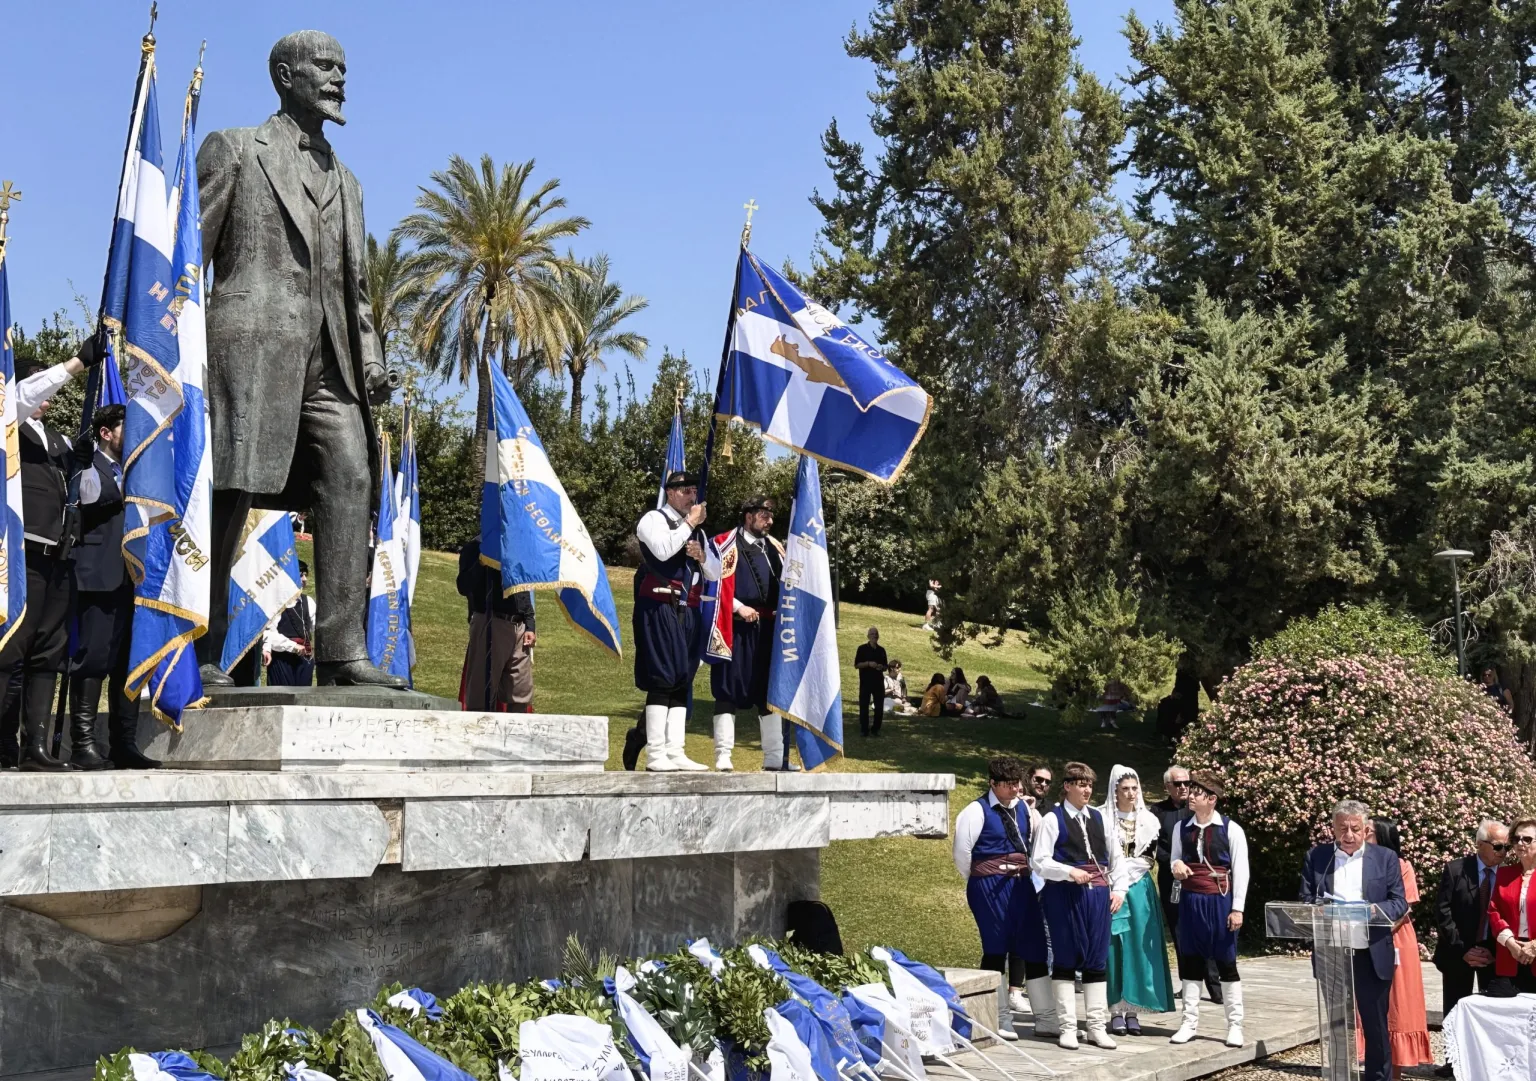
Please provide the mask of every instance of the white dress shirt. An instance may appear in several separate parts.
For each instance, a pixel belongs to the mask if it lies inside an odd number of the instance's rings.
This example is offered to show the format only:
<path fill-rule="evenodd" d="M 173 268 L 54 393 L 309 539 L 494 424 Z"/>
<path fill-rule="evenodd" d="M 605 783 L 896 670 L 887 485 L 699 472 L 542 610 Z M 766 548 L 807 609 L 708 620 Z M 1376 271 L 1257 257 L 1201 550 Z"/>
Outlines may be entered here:
<path fill-rule="evenodd" d="M 969 879 L 972 862 L 972 851 L 985 823 L 985 811 L 979 801 L 971 801 L 957 815 L 954 828 L 953 859 L 956 867 L 963 878 Z M 1031 837 L 1038 829 L 1040 819 L 1032 807 L 1027 807 Z M 997 806 L 1000 802 L 990 788 L 986 796 L 987 807 Z"/>
<path fill-rule="evenodd" d="M 101 498 L 102 492 L 100 476 L 93 464 L 80 472 L 79 499 L 80 504 L 93 504 Z M 98 443 L 97 448 L 113 465 L 117 465 L 117 460 L 108 449 Z M 119 469 L 116 477 L 120 490 L 122 485 L 122 475 Z"/>
<path fill-rule="evenodd" d="M 71 380 L 75 373 L 66 370 L 65 362 L 45 368 L 17 381 L 16 385 L 17 417 L 24 420 L 55 395 L 59 389 Z"/>
<path fill-rule="evenodd" d="M 1244 911 L 1246 891 L 1249 883 L 1249 856 L 1245 833 L 1239 824 L 1214 812 L 1209 822 L 1203 824 L 1194 819 L 1188 820 L 1175 829 L 1171 840 L 1169 862 L 1180 861 L 1190 864 L 1203 861 L 1205 857 L 1204 848 L 1205 828 L 1225 822 L 1227 829 L 1227 837 L 1230 865 L 1230 891 L 1232 899 L 1232 910 L 1239 913 Z M 1183 827 L 1191 823 L 1202 829 L 1196 843 L 1196 851 L 1188 856 L 1184 855 L 1182 849 Z"/>
<path fill-rule="evenodd" d="M 1353 854 L 1347 854 L 1341 849 L 1335 848 L 1333 871 L 1333 894 L 1341 901 L 1359 902 L 1364 900 L 1363 874 L 1365 846 L 1363 843 Z"/>
<path fill-rule="evenodd" d="M 285 653 L 302 654 L 303 650 L 299 643 L 278 631 L 277 626 L 282 614 L 281 611 L 277 618 L 273 619 L 263 631 L 263 647 L 265 651 L 273 653 Z M 314 627 L 316 609 L 314 599 L 306 594 L 300 596 L 292 607 L 303 604 L 307 610 L 310 628 Z"/>
<path fill-rule="evenodd" d="M 681 551 L 693 535 L 693 528 L 687 525 L 684 517 L 669 505 L 645 513 L 638 523 L 636 532 L 639 540 L 659 560 L 669 560 Z M 706 542 L 702 545 L 705 557 L 701 564 L 704 578 L 711 581 L 718 580 L 720 572 L 720 560 L 713 544 Z"/>
<path fill-rule="evenodd" d="M 1045 881 L 1072 881 L 1072 872 L 1077 869 L 1074 865 L 1059 862 L 1053 857 L 1058 837 L 1058 818 L 1053 812 L 1041 818 L 1032 843 L 1031 864 L 1035 874 Z M 1121 858 L 1120 847 L 1110 833 L 1115 827 L 1113 822 L 1105 822 L 1106 844 L 1109 855 L 1109 865 L 1104 869 L 1113 893 L 1123 893 L 1127 887 L 1125 861 Z M 1086 844 L 1086 829 L 1090 807 L 1076 808 L 1067 800 L 1058 805 L 1064 810 L 1070 828 L 1084 831 Z"/>

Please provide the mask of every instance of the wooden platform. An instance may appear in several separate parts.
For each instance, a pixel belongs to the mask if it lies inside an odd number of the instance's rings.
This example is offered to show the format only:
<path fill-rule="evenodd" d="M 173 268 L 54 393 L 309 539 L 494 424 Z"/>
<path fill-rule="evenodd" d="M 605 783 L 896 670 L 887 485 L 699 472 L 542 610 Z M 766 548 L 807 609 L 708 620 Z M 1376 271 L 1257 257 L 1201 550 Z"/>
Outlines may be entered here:
<path fill-rule="evenodd" d="M 1118 1037 L 1119 1047 L 1111 1052 L 1094 1048 L 1080 1035 L 1081 1049 L 1064 1051 L 1055 1042 L 1024 1037 L 1013 1045 L 985 1047 L 983 1053 L 1015 1079 L 1048 1076 L 1047 1069 L 1077 1081 L 1188 1081 L 1317 1040 L 1317 1009 L 1315 991 L 1308 958 L 1243 959 L 1240 964 L 1244 987 L 1246 1044 L 1241 1048 L 1227 1048 L 1223 1041 L 1226 1028 L 1222 1007 L 1202 1001 L 1200 1036 L 1188 1044 L 1176 1046 L 1167 1041 L 1180 1024 L 1180 1013 L 1141 1015 L 1142 1037 Z M 980 1081 L 1009 1081 L 1006 1076 L 973 1052 L 954 1057 L 956 1062 Z M 1440 1012 L 1440 975 L 1429 962 L 1422 963 L 1430 1024 L 1438 1024 Z M 929 1076 L 937 1081 L 967 1081 L 958 1071 L 936 1063 L 928 1065 Z M 1010 1048 L 1016 1047 L 1039 1061 L 1040 1068 L 1028 1063 Z M 1028 1015 L 1019 1015 L 1016 1023 L 1022 1034 L 1029 1031 Z M 1078 997 L 1080 1029 L 1084 1006 Z"/>

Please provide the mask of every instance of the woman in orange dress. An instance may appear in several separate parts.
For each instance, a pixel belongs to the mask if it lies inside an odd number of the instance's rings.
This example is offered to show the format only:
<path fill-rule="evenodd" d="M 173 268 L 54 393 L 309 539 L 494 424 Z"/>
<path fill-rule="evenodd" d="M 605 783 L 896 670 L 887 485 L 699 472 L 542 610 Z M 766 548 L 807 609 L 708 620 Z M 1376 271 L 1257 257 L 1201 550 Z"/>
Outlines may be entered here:
<path fill-rule="evenodd" d="M 1398 959 L 1390 993 L 1388 1025 L 1394 1076 L 1401 1077 L 1402 1068 L 1434 1063 L 1428 1033 L 1423 978 L 1418 939 L 1411 918 L 1411 907 L 1420 900 L 1414 869 L 1401 855 L 1400 830 L 1393 820 L 1374 821 L 1374 835 L 1368 833 L 1367 840 L 1387 848 L 1399 856 L 1405 894 L 1410 910 L 1396 925 L 1393 936 Z M 1363 1060 L 1363 1038 L 1357 1029 L 1358 1052 Z"/>

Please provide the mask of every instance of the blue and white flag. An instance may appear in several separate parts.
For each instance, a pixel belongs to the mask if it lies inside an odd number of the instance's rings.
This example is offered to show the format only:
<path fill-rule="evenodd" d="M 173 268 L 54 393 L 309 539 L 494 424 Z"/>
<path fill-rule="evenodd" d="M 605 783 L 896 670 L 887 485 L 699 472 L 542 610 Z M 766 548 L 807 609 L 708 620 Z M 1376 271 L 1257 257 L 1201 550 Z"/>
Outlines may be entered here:
<path fill-rule="evenodd" d="M 356 1019 L 369 1037 L 389 1081 L 474 1081 L 473 1076 L 424 1046 L 399 1028 L 386 1024 L 372 1010 L 360 1009 L 356 1011 Z"/>
<path fill-rule="evenodd" d="M 291 516 L 286 512 L 254 509 L 248 515 L 231 573 L 228 602 L 228 626 L 219 667 L 229 673 L 250 649 L 260 644 L 265 630 L 301 593 L 301 578 Z"/>
<path fill-rule="evenodd" d="M 806 769 L 814 769 L 843 752 L 843 722 L 839 667 L 830 570 L 817 463 L 812 457 L 800 456 L 789 533 L 785 547 L 784 570 L 769 669 L 767 703 L 770 710 L 794 722 L 797 746 Z"/>
<path fill-rule="evenodd" d="M 888 947 L 873 947 L 870 951 L 871 958 L 886 965 L 897 993 L 901 994 L 904 980 L 903 973 L 913 978 L 923 987 L 940 998 L 946 1005 L 950 1018 L 950 1025 L 955 1032 L 968 1040 L 972 1031 L 970 1020 L 958 992 L 939 971 L 921 962 L 913 960 L 897 949 Z"/>
<path fill-rule="evenodd" d="M 17 415 L 15 370 L 12 344 L 13 328 L 9 306 L 8 273 L 5 257 L 5 240 L 0 236 L 0 428 L 3 432 L 3 441 L 0 445 L 0 477 L 4 477 L 5 493 L 4 507 L 0 511 L 0 647 L 7 643 L 20 624 L 26 610 L 27 594 L 24 548 L 22 485 L 20 470 L 19 425 L 21 419 Z"/>
<path fill-rule="evenodd" d="M 411 987 L 403 990 L 389 997 L 387 1001 L 390 1006 L 407 1011 L 414 1017 L 424 1013 L 429 1021 L 435 1022 L 441 1020 L 444 1012 L 434 995 L 418 987 Z"/>
<path fill-rule="evenodd" d="M 183 1051 L 163 1051 L 149 1054 L 133 1053 L 129 1054 L 129 1069 L 135 1081 L 220 1081 L 200 1066 Z"/>
<path fill-rule="evenodd" d="M 660 510 L 666 503 L 666 480 L 671 473 L 685 470 L 686 466 L 684 435 L 680 405 L 675 410 L 667 446 L 665 461 L 658 490 L 656 507 Z"/>
<path fill-rule="evenodd" d="M 726 364 L 715 409 L 718 419 L 738 419 L 760 430 L 766 439 L 828 463 L 890 484 L 900 477 L 926 427 L 932 403 L 926 391 L 827 310 L 806 298 L 790 283 L 743 249 L 740 256 L 735 309 Z"/>
<path fill-rule="evenodd" d="M 553 470 L 543 446 L 508 379 L 496 365 L 489 365 L 481 376 L 492 378 L 492 404 L 487 435 L 481 521 L 481 563 L 500 570 L 504 594 L 551 587 L 569 620 L 601 646 L 619 656 L 622 652 L 616 609 L 606 571 L 589 534 Z"/>
<path fill-rule="evenodd" d="M 380 444 L 380 485 L 377 509 L 376 531 L 367 615 L 367 643 L 370 661 L 380 669 L 410 681 L 410 662 L 412 651 L 410 642 L 409 601 L 401 536 L 396 528 L 397 500 L 391 465 L 388 434 L 383 433 Z"/>
<path fill-rule="evenodd" d="M 206 360 L 200 207 L 193 146 L 202 72 L 196 70 L 186 103 L 175 185 L 179 197 L 172 206 L 164 183 L 156 91 L 151 63 L 137 132 L 130 141 L 129 166 L 137 169 L 131 238 L 116 230 L 113 249 L 126 239 L 130 245 L 120 326 L 129 368 L 125 385 L 129 397 L 124 432 L 125 501 L 129 505 L 122 549 L 136 588 L 126 692 L 135 699 L 148 687 L 154 715 L 179 730 L 183 711 L 205 701 L 196 659 L 188 647 L 207 630 L 211 589 L 211 463 L 205 390 Z M 117 298 L 109 297 L 103 307 L 111 319 Z M 114 249 L 108 268 L 120 262 Z M 109 270 L 109 288 L 118 283 Z"/>
<path fill-rule="evenodd" d="M 810 977 L 795 971 L 772 949 L 755 944 L 748 946 L 748 954 L 757 965 L 775 972 L 785 981 L 794 995 L 804 1002 L 822 1029 L 826 1040 L 836 1052 L 840 1061 L 856 1064 L 864 1059 L 864 1049 L 858 1039 L 850 1015 L 838 997 Z"/>
<path fill-rule="evenodd" d="M 399 471 L 396 478 L 396 530 L 401 539 L 404 573 L 408 604 L 413 604 L 420 563 L 421 543 L 421 519 L 418 460 L 414 432 L 414 410 L 408 400 L 405 407 Z M 409 628 L 409 610 L 406 611 L 407 624 Z"/>

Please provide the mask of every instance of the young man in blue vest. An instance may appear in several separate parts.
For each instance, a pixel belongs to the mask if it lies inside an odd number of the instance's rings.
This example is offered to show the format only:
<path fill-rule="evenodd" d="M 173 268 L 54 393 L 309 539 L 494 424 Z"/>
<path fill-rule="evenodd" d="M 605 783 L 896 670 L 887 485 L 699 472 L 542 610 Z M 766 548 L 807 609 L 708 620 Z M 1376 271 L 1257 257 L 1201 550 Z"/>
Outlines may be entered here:
<path fill-rule="evenodd" d="M 1196 770 L 1188 776 L 1188 807 L 1192 816 L 1177 821 L 1170 845 L 1169 870 L 1177 885 L 1175 947 L 1180 979 L 1183 984 L 1183 1020 L 1170 1042 L 1176 1044 L 1188 1043 L 1197 1034 L 1201 984 L 1213 964 L 1218 973 L 1228 1028 L 1225 1042 L 1232 1047 L 1242 1047 L 1243 995 L 1237 964 L 1237 932 L 1241 928 L 1249 875 L 1248 847 L 1242 826 L 1215 811 L 1225 785 L 1215 772 Z"/>
<path fill-rule="evenodd" d="M 1109 1015 L 1107 975 L 1111 915 L 1123 904 L 1126 889 L 1119 846 L 1108 844 L 1106 824 L 1098 810 L 1090 806 L 1096 774 L 1083 762 L 1068 762 L 1063 770 L 1061 803 L 1041 819 L 1032 844 L 1031 867 L 1045 882 L 1040 898 L 1052 945 L 1052 976 L 1060 1024 L 1059 1047 L 1077 1049 L 1074 973 L 1081 971 L 1088 1037 L 1095 1046 L 1111 1050 L 1118 1045 L 1107 1030 Z"/>
<path fill-rule="evenodd" d="M 1044 922 L 1029 866 L 1030 843 L 1039 819 L 1022 797 L 1025 769 L 1017 758 L 1001 755 L 988 761 L 989 791 L 965 807 L 955 818 L 953 857 L 957 869 L 967 881 L 966 897 L 982 941 L 981 968 L 1002 973 L 999 986 L 999 1033 L 1013 1039 L 1012 1013 L 1024 1010 L 1026 994 L 1036 1037 L 1060 1037 L 1048 964 Z"/>

